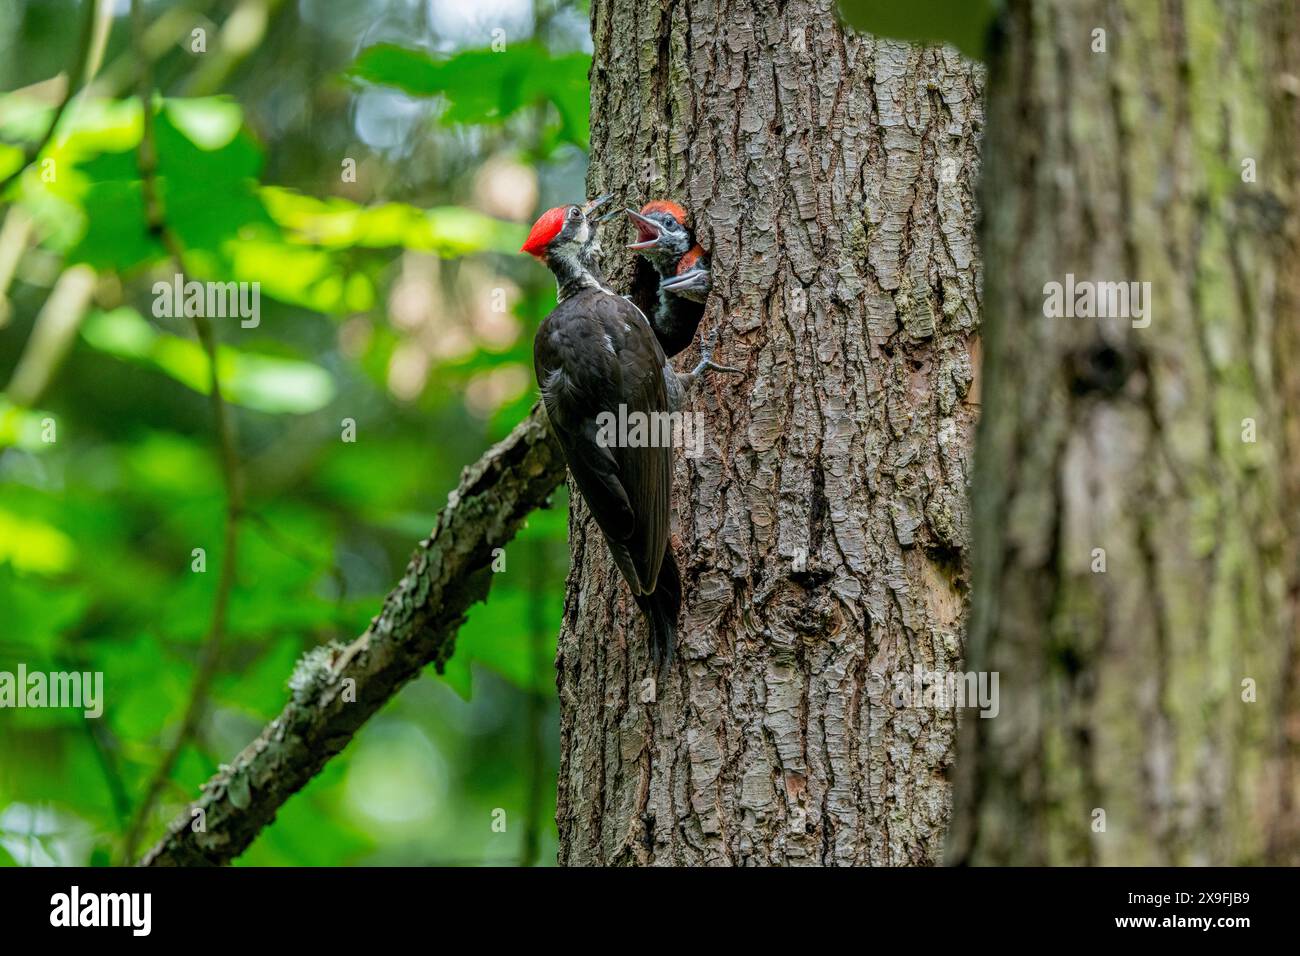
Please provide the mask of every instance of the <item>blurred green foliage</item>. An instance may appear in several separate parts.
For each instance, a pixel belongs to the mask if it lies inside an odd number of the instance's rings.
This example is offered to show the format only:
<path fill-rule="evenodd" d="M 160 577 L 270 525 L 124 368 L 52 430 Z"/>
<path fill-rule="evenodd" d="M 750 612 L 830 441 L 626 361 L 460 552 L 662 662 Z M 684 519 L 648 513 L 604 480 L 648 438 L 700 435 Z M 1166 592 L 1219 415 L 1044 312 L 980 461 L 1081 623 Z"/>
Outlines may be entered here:
<path fill-rule="evenodd" d="M 548 130 L 545 142 L 566 141 L 586 149 L 589 136 L 588 115 L 589 93 L 587 78 L 591 57 L 581 53 L 555 56 L 539 43 L 522 43 L 500 51 L 490 49 L 468 50 L 449 57 L 432 58 L 419 51 L 389 44 L 376 45 L 362 52 L 351 72 L 357 78 L 396 87 L 415 96 L 444 96 L 449 104 L 442 122 L 479 124 L 503 121 L 527 107 L 551 103 L 560 122 Z"/>
<path fill-rule="evenodd" d="M 986 58 L 986 45 L 989 32 L 1003 0 L 912 0 L 906 4 L 894 0 L 839 0 L 840 11 L 845 22 L 856 29 L 882 36 L 914 42 L 951 44 L 967 56 L 979 60 Z"/>
<path fill-rule="evenodd" d="M 259 321 L 216 318 L 221 386 L 238 420 L 246 500 L 223 659 L 200 735 L 184 751 L 146 835 L 148 841 L 283 705 L 294 661 L 312 646 L 361 634 L 466 466 L 532 405 L 531 333 L 555 302 L 548 275 L 515 254 L 534 210 L 581 195 L 586 162 L 588 45 L 585 5 L 541 0 L 498 4 L 491 18 L 449 1 L 417 6 L 395 0 L 205 3 L 148 2 L 150 22 L 172 28 L 154 63 L 159 196 L 169 225 L 185 250 L 185 278 L 260 289 Z M 117 7 L 94 88 L 72 102 L 47 146 L 0 197 L 0 397 L 0 669 L 103 671 L 106 705 L 98 721 L 66 709 L 0 709 L 0 864 L 118 863 L 123 833 L 183 714 L 210 619 L 222 544 L 225 501 L 207 392 L 208 362 L 187 321 L 158 308 L 157 284 L 172 285 L 177 272 L 146 225 L 137 156 L 143 115 L 134 87 L 128 20 Z M 240 864 L 547 863 L 554 860 L 554 782 L 558 758 L 553 663 L 567 561 L 564 494 L 510 545 L 487 604 L 474 608 L 444 675 L 413 682 L 364 728 L 350 747 L 282 811 Z M 0 2 L 0 179 L 17 171 L 56 113 L 47 81 L 71 62 L 76 1 Z M 93 268 L 90 294 L 60 296 L 69 269 Z M 192 50 L 194 29 L 206 31 L 206 51 Z"/>

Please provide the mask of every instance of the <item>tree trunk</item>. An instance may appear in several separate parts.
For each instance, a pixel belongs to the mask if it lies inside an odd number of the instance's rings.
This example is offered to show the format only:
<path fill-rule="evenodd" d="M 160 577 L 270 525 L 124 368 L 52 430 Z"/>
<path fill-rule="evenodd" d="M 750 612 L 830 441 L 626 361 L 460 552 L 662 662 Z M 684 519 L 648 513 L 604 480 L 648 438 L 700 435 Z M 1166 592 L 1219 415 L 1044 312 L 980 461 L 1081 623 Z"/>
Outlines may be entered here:
<path fill-rule="evenodd" d="M 968 667 L 1000 673 L 1000 717 L 964 722 L 949 861 L 983 864 L 1239 864 L 1296 859 L 1294 820 L 1300 714 L 1295 705 L 1300 497 L 1300 332 L 1300 231 L 1297 227 L 1297 96 L 1300 92 L 1300 21 L 1295 0 L 1020 0 L 1010 5 L 1002 45 L 991 60 L 983 193 L 987 356 L 974 504 L 974 584 Z M 1064 282 L 1068 272 L 1080 280 L 1150 282 L 1150 319 L 1051 318 L 1045 314 L 1045 282 Z"/>
<path fill-rule="evenodd" d="M 667 196 L 685 203 L 712 258 L 715 289 L 703 325 L 723 330 L 716 361 L 745 368 L 744 377 L 715 377 L 699 388 L 692 408 L 702 413 L 707 448 L 698 459 L 677 458 L 673 536 L 686 592 L 678 661 L 652 689 L 646 630 L 598 531 L 576 499 L 571 516 L 572 566 L 558 656 L 563 741 L 557 816 L 563 864 L 925 864 L 939 861 L 949 806 L 954 710 L 896 708 L 890 691 L 894 673 L 955 668 L 961 657 L 967 589 L 967 479 L 974 432 L 979 298 L 973 190 L 981 116 L 979 70 L 954 52 L 848 35 L 837 23 L 832 0 L 755 4 L 730 0 L 594 0 L 591 194 L 613 190 L 626 205 Z M 605 243 L 616 286 L 627 289 L 633 273 L 615 227 Z M 694 347 L 675 361 L 680 369 L 694 364 Z"/>

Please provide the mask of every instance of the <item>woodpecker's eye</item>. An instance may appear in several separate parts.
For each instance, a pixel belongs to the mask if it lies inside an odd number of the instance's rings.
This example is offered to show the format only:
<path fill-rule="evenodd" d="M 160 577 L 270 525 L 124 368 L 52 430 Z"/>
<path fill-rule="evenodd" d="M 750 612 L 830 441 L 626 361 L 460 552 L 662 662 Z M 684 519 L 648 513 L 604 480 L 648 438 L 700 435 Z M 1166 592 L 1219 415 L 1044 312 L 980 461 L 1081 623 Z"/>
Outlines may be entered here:
<path fill-rule="evenodd" d="M 576 206 L 570 206 L 568 213 L 568 217 L 570 220 L 574 220 L 578 219 L 580 212 L 579 208 Z"/>

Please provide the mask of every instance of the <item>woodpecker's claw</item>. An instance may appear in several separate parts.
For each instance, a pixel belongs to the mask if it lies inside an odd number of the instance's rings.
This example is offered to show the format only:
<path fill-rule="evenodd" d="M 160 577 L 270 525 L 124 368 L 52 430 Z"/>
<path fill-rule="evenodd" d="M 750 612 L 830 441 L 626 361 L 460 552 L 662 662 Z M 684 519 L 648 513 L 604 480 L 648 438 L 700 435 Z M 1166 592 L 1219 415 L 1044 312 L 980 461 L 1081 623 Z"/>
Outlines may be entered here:
<path fill-rule="evenodd" d="M 732 374 L 744 374 L 742 369 L 719 365 L 712 361 L 712 353 L 718 341 L 720 330 L 716 325 L 702 345 L 700 362 L 690 372 L 678 374 L 669 367 L 665 369 L 665 378 L 668 389 L 670 410 L 677 411 L 684 407 L 686 401 L 704 372 L 711 371 Z"/>
<path fill-rule="evenodd" d="M 705 371 L 711 371 L 734 374 L 743 374 L 743 369 L 718 365 L 712 361 L 713 351 L 717 344 L 721 329 L 715 325 L 702 347 L 700 361 L 690 374 L 693 380 Z"/>
<path fill-rule="evenodd" d="M 698 375 L 704 371 L 713 371 L 722 373 L 739 374 L 744 374 L 744 370 L 733 367 L 719 365 L 708 360 L 702 360 L 694 370 L 692 374 Z"/>

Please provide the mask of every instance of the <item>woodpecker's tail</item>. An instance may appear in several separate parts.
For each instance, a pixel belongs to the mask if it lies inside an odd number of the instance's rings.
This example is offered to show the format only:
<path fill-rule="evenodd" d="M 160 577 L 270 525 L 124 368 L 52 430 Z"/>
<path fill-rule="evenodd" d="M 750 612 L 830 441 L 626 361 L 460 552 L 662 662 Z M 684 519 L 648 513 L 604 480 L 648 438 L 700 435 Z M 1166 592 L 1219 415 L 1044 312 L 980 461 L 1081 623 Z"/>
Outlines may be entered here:
<path fill-rule="evenodd" d="M 671 546 L 667 545 L 654 592 L 636 597 L 636 601 L 647 621 L 650 637 L 651 655 L 657 670 L 661 670 L 672 661 L 675 643 L 676 625 L 681 605 L 681 582 Z"/>

